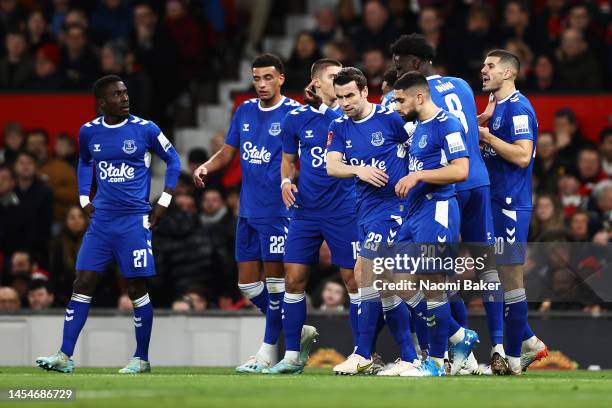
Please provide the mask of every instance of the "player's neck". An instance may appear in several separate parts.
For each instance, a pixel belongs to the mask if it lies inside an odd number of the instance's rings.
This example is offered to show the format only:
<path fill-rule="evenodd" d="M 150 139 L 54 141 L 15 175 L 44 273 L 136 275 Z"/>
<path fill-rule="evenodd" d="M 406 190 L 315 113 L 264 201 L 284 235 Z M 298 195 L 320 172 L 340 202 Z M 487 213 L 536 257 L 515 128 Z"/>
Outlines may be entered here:
<path fill-rule="evenodd" d="M 361 113 L 352 118 L 354 121 L 358 121 L 363 119 L 370 115 L 371 114 L 373 109 L 374 109 L 374 105 L 372 103 L 368 102 L 367 103 Z"/>
<path fill-rule="evenodd" d="M 502 101 L 516 91 L 516 88 L 514 82 L 511 82 L 507 81 L 509 82 L 504 82 L 504 84 L 496 91 L 495 91 L 494 95 L 497 101 Z"/>
<path fill-rule="evenodd" d="M 268 100 L 261 100 L 260 98 L 260 106 L 264 108 L 269 108 L 274 106 L 279 103 L 282 98 L 282 94 L 278 93 L 272 98 Z"/>
<path fill-rule="evenodd" d="M 426 121 L 436 116 L 440 109 L 440 108 L 431 101 L 427 102 L 426 102 L 418 113 L 418 118 L 420 122 Z"/>
<path fill-rule="evenodd" d="M 108 125 L 112 125 L 110 126 L 116 125 L 124 121 L 129 117 L 127 116 L 120 116 L 108 115 L 104 114 L 103 121 Z"/>
<path fill-rule="evenodd" d="M 328 98 L 324 96 L 322 96 L 322 102 L 326 105 L 331 108 L 335 108 L 337 105 L 337 99 L 335 98 Z"/>

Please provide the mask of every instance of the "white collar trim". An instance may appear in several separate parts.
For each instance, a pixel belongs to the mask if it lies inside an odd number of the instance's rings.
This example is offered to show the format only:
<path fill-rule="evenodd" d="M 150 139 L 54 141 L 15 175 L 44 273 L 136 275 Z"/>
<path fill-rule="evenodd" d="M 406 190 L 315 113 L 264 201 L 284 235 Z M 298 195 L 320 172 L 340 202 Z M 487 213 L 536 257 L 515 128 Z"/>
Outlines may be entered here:
<path fill-rule="evenodd" d="M 442 111 L 442 109 L 439 109 L 432 117 L 424 121 L 419 122 L 422 124 L 425 124 L 431 121 L 437 117 Z"/>
<path fill-rule="evenodd" d="M 267 108 L 261 106 L 261 100 L 259 100 L 258 104 L 258 108 L 262 111 L 271 111 L 276 109 L 281 106 L 284 102 L 286 98 L 285 96 L 282 96 L 281 100 L 275 105 Z"/>
<path fill-rule="evenodd" d="M 362 123 L 370 119 L 375 114 L 376 110 L 376 104 L 370 104 L 372 105 L 372 109 L 370 113 L 365 117 L 359 120 L 356 120 L 352 119 L 354 123 Z"/>
<path fill-rule="evenodd" d="M 519 93 L 519 92 L 520 91 L 516 90 L 509 95 L 503 99 L 499 101 L 497 101 L 497 104 L 501 104 L 505 102 L 512 97 Z"/>
<path fill-rule="evenodd" d="M 127 118 L 123 121 L 117 124 L 113 125 L 107 124 L 105 121 L 104 117 L 102 117 L 102 123 L 104 127 L 109 128 L 117 128 L 122 126 L 126 124 L 129 118 L 129 117 Z"/>
<path fill-rule="evenodd" d="M 441 76 L 436 74 L 434 75 L 432 75 L 425 78 L 429 81 L 430 80 L 437 79 L 441 78 Z"/>

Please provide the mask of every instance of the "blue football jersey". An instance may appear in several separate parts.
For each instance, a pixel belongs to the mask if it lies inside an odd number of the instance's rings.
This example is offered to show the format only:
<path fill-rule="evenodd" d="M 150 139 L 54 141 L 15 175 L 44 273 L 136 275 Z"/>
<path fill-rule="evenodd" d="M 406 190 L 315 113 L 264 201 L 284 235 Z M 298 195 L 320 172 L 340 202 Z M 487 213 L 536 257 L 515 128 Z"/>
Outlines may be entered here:
<path fill-rule="evenodd" d="M 457 117 L 460 121 L 464 129 L 467 148 L 470 158 L 469 176 L 467 180 L 456 184 L 456 190 L 461 191 L 471 189 L 490 184 L 489 176 L 479 148 L 479 137 L 477 117 L 477 110 L 473 92 L 469 85 L 462 79 L 454 77 L 442 77 L 437 75 L 427 77 L 430 88 L 430 92 L 433 102 L 438 106 L 443 108 Z"/>
<path fill-rule="evenodd" d="M 280 185 L 280 168 L 282 157 L 282 151 L 281 124 L 286 114 L 297 107 L 302 106 L 297 102 L 284 96 L 275 106 L 268 108 L 261 107 L 259 98 L 251 99 L 241 104 L 234 114 L 226 139 L 226 143 L 238 149 L 241 160 L 242 182 L 239 216 L 250 218 L 289 217 L 289 213 L 282 200 Z"/>
<path fill-rule="evenodd" d="M 299 154 L 300 167 L 299 183 L 295 207 L 292 214 L 292 218 L 317 218 L 328 216 L 355 213 L 355 203 L 354 182 L 350 179 L 340 179 L 328 176 L 326 168 L 327 140 L 328 129 L 331 122 L 341 116 L 339 106 L 335 110 L 328 108 L 324 114 L 309 106 L 303 106 L 288 113 L 282 124 L 283 150 L 286 154 Z"/>
<path fill-rule="evenodd" d="M 519 92 L 517 90 L 509 96 L 502 100 L 497 102 L 494 112 L 488 124 L 490 133 L 506 142 L 511 144 L 518 140 L 533 140 L 533 153 L 530 163 L 527 168 L 522 168 L 502 158 L 489 146 L 484 146 L 483 155 L 491 180 L 491 193 L 492 199 L 516 209 L 530 209 L 532 205 L 532 175 L 538 129 L 536 114 L 528 99 Z"/>
<path fill-rule="evenodd" d="M 348 165 L 359 166 L 371 166 L 385 171 L 389 177 L 388 183 L 379 189 L 355 177 L 355 186 L 358 223 L 362 224 L 371 222 L 382 216 L 387 218 L 390 211 L 403 211 L 404 200 L 396 196 L 394 188 L 398 181 L 407 174 L 406 158 L 407 150 L 404 144 L 409 137 L 405 122 L 398 113 L 375 104 L 371 113 L 363 119 L 356 121 L 345 115 L 330 124 L 328 138 L 328 150 L 343 153 Z"/>
<path fill-rule="evenodd" d="M 409 152 L 409 172 L 412 173 L 423 170 L 433 170 L 446 166 L 450 161 L 460 158 L 469 156 L 465 141 L 465 131 L 460 121 L 453 115 L 446 111 L 441 109 L 435 116 L 425 121 L 418 121 L 411 142 Z M 443 185 L 432 184 L 419 181 L 408 193 L 408 216 L 417 210 L 425 200 L 445 200 L 456 195 L 454 183 Z"/>
<path fill-rule="evenodd" d="M 151 152 L 154 152 L 167 163 L 165 186 L 175 189 L 180 171 L 180 161 L 179 156 L 170 142 L 153 122 L 131 115 L 126 119 L 117 125 L 108 125 L 101 116 L 83 125 L 79 132 L 79 148 L 80 152 L 78 178 L 80 196 L 89 196 L 92 179 L 91 168 L 94 164 L 97 189 L 93 202 L 96 212 L 108 212 L 120 214 L 138 214 L 150 212 L 149 202 L 151 171 Z"/>

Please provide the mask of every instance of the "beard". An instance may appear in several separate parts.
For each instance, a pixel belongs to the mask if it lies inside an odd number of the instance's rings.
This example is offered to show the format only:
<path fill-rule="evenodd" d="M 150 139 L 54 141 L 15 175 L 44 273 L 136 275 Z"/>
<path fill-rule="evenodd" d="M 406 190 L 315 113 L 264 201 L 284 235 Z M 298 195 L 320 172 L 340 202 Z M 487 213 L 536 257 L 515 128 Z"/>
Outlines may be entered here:
<path fill-rule="evenodd" d="M 405 113 L 401 113 L 402 118 L 407 122 L 413 122 L 417 120 L 418 118 L 418 114 L 416 110 L 412 110 Z"/>

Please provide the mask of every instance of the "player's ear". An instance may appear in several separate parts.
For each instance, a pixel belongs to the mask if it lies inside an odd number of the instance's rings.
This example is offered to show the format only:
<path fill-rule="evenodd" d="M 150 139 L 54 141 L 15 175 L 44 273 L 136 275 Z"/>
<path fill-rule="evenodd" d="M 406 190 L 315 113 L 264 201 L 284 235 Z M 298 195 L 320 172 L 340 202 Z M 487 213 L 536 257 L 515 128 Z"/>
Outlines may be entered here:
<path fill-rule="evenodd" d="M 367 85 L 366 85 L 361 92 L 363 97 L 366 98 L 368 97 L 369 91 Z"/>
<path fill-rule="evenodd" d="M 285 77 L 284 74 L 279 74 L 279 85 L 281 86 L 283 85 L 285 81 Z"/>
<path fill-rule="evenodd" d="M 321 87 L 321 83 L 320 79 L 315 77 L 316 78 L 313 78 L 312 82 L 314 87 L 316 88 L 320 88 Z"/>

